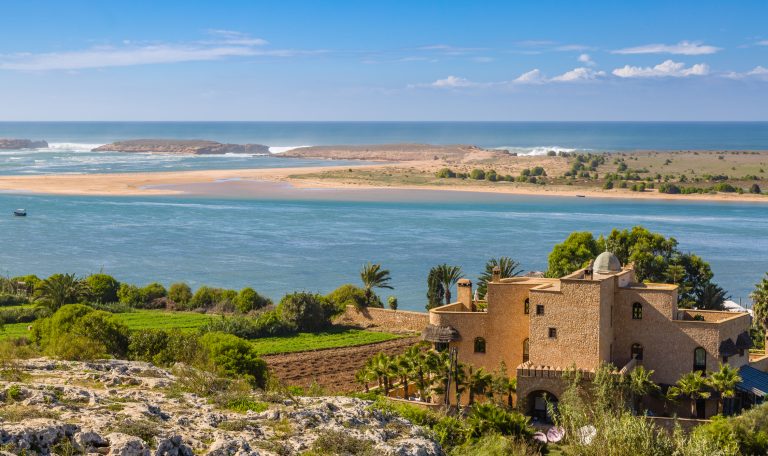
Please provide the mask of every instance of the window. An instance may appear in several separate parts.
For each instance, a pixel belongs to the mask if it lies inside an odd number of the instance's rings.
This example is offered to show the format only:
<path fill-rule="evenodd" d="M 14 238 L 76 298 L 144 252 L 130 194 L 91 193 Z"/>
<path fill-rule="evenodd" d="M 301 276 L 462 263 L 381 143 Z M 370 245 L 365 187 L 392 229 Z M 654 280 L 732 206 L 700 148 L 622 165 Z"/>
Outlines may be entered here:
<path fill-rule="evenodd" d="M 529 314 L 530 312 L 530 301 L 527 297 L 524 302 L 524 314 Z"/>
<path fill-rule="evenodd" d="M 544 315 L 544 305 L 536 305 L 536 315 Z"/>
<path fill-rule="evenodd" d="M 529 340 L 527 337 L 523 342 L 523 362 L 527 362 L 529 359 Z"/>
<path fill-rule="evenodd" d="M 643 315 L 643 307 L 641 303 L 635 303 L 633 304 L 632 309 L 632 319 L 637 320 L 638 320 L 642 319 Z"/>
<path fill-rule="evenodd" d="M 633 358 L 637 360 L 643 360 L 643 346 L 640 344 L 636 343 L 632 345 L 631 350 L 631 358 Z"/>
<path fill-rule="evenodd" d="M 484 338 L 479 337 L 474 339 L 474 352 L 477 353 L 485 353 L 486 351 L 486 342 Z"/>
<path fill-rule="evenodd" d="M 439 352 L 444 352 L 448 350 L 449 346 L 449 344 L 448 343 L 438 342 L 436 343 L 435 344 L 435 350 Z"/>
<path fill-rule="evenodd" d="M 548 332 L 549 338 L 556 338 L 557 336 L 557 329 L 555 328 L 548 328 Z"/>
<path fill-rule="evenodd" d="M 694 363 L 693 370 L 696 371 L 706 372 L 706 353 L 705 348 L 699 347 L 694 350 Z"/>

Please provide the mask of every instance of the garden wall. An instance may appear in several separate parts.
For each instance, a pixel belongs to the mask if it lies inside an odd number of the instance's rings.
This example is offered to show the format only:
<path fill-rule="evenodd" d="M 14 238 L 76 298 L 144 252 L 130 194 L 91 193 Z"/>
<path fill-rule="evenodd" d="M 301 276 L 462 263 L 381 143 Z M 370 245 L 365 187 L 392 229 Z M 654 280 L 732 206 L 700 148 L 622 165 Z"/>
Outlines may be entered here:
<path fill-rule="evenodd" d="M 420 333 L 429 323 L 429 314 L 425 312 L 420 312 L 372 308 L 364 308 L 360 310 L 353 306 L 347 306 L 345 313 L 336 318 L 334 323 L 353 326 L 370 329 L 379 329 L 384 331 L 401 332 L 416 332 Z"/>

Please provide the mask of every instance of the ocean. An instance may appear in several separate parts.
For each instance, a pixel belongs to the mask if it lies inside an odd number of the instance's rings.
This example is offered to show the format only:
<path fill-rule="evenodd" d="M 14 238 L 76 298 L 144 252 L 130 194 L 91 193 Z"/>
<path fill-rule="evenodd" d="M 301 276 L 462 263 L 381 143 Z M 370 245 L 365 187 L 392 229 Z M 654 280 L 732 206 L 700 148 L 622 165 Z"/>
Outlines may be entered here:
<path fill-rule="evenodd" d="M 712 265 L 716 280 L 737 301 L 748 302 L 748 294 L 768 269 L 768 206 L 762 204 L 674 201 L 644 201 L 498 195 L 424 191 L 404 192 L 335 192 L 306 190 L 282 192 L 280 198 L 257 199 L 231 195 L 168 197 L 91 197 L 0 194 L 0 273 L 5 275 L 106 272 L 131 283 L 186 281 L 195 287 L 202 284 L 238 288 L 249 285 L 277 300 L 284 294 L 299 289 L 326 293 L 343 283 L 359 283 L 358 271 L 366 261 L 379 262 L 392 272 L 394 290 L 383 290 L 382 296 L 397 295 L 402 309 L 423 310 L 428 268 L 441 262 L 460 265 L 469 279 L 476 279 L 488 258 L 502 255 L 514 257 L 527 270 L 545 270 L 548 251 L 573 231 L 591 231 L 597 235 L 638 224 L 678 239 L 681 249 L 699 254 Z M 54 147 L 41 151 L 0 151 L 0 174 L 147 171 L 159 170 L 328 165 L 332 162 L 255 156 L 177 157 L 148 154 L 94 154 L 88 146 L 129 138 L 196 138 L 241 143 L 260 143 L 279 148 L 305 145 L 410 142 L 475 144 L 485 147 L 519 148 L 520 153 L 537 153 L 551 149 L 604 151 L 642 149 L 768 149 L 768 123 L 349 123 L 139 123 L 81 122 L 51 123 L 4 123 L 0 123 L 0 137 L 46 139 Z M 11 210 L 21 207 L 28 209 L 28 218 L 12 218 Z"/>

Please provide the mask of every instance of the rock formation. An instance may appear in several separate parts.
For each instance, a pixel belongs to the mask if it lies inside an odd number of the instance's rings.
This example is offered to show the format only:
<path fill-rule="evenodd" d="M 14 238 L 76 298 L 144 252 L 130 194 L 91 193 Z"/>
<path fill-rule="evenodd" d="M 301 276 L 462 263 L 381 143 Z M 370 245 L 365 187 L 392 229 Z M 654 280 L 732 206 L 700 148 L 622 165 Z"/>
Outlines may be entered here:
<path fill-rule="evenodd" d="M 93 362 L 58 361 L 41 358 L 19 361 L 10 369 L 6 369 L 0 383 L 0 439 L 0 455 L 99 454 L 129 456 L 190 456 L 194 454 L 217 456 L 297 455 L 312 449 L 321 442 L 349 439 L 377 454 L 404 456 L 436 456 L 442 454 L 441 448 L 427 432 L 403 419 L 371 408 L 369 401 L 345 397 L 285 397 L 270 393 L 252 394 L 253 401 L 261 404 L 260 411 L 236 412 L 218 407 L 208 399 L 180 387 L 180 377 L 147 363 L 112 360 Z"/>
<path fill-rule="evenodd" d="M 357 145 L 315 146 L 292 149 L 276 155 L 277 156 L 292 158 L 313 158 L 359 160 L 404 161 L 425 161 L 436 160 L 459 161 L 478 154 L 486 155 L 490 158 L 506 157 L 510 154 L 504 150 L 488 150 L 470 145 L 447 145 L 413 144 L 401 144 Z"/>
<path fill-rule="evenodd" d="M 48 143 L 42 139 L 38 141 L 26 139 L 18 139 L 0 138 L 0 150 L 30 149 L 46 148 L 49 147 Z"/>
<path fill-rule="evenodd" d="M 244 153 L 261 154 L 265 154 L 269 153 L 269 147 L 264 145 L 256 144 L 226 144 L 213 141 L 199 140 L 142 139 L 141 139 L 133 140 L 120 141 L 98 147 L 91 150 L 97 152 L 106 151 L 150 153 L 191 154 L 189 155 L 204 154 Z"/>

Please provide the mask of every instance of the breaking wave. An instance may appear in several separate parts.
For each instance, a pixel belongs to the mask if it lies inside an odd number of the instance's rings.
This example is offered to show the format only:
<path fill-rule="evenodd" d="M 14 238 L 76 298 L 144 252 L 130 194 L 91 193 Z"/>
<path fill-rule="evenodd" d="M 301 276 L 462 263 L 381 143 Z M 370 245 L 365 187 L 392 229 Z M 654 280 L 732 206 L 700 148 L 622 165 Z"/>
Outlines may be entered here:
<path fill-rule="evenodd" d="M 506 150 L 512 153 L 516 153 L 517 155 L 532 156 L 538 156 L 547 155 L 548 152 L 553 151 L 557 153 L 562 152 L 567 152 L 586 151 L 591 149 L 583 149 L 569 148 L 558 146 L 545 146 L 523 147 L 503 146 L 494 148 L 497 150 Z"/>

